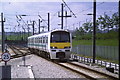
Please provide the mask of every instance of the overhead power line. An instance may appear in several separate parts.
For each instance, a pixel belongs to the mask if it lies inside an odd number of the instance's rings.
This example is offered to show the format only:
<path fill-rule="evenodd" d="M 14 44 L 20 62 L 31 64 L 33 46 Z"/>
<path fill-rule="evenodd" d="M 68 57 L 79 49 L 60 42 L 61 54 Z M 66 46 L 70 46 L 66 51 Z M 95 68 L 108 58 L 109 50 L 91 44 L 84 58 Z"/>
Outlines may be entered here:
<path fill-rule="evenodd" d="M 89 10 L 93 8 L 94 7 L 90 7 L 77 13 L 76 14 L 84 12 Z M 97 3 L 96 7 L 104 3 L 106 2 L 102 2 L 98 4 Z"/>

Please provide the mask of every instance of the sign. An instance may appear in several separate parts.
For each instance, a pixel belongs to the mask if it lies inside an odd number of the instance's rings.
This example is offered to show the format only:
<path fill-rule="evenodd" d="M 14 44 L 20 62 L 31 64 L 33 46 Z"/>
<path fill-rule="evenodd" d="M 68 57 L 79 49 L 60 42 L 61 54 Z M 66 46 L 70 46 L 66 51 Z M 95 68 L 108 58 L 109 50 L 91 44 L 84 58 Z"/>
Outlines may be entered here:
<path fill-rule="evenodd" d="M 6 53 L 8 52 L 4 53 L 1 55 L 2 60 L 6 62 L 9 61 L 11 56 L 10 53 Z"/>

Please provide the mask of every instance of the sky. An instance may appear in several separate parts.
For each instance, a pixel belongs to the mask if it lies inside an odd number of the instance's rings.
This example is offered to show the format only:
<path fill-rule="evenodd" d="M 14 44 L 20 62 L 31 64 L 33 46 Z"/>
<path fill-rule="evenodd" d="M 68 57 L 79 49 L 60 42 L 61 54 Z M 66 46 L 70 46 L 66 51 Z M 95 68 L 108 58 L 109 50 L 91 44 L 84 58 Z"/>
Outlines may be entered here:
<path fill-rule="evenodd" d="M 58 17 L 58 14 L 61 10 L 61 3 L 63 3 L 63 1 L 61 0 L 0 0 L 0 13 L 3 12 L 5 20 L 4 27 L 6 32 L 15 31 L 15 32 L 22 31 L 23 31 L 22 25 L 27 31 L 28 28 L 26 24 L 32 24 L 32 21 L 35 21 L 35 27 L 36 32 L 38 32 L 38 28 L 39 22 L 38 24 L 38 19 L 42 20 L 41 22 L 41 26 L 46 26 L 45 31 L 47 31 L 47 27 L 48 13 L 50 13 L 50 30 L 56 29 L 60 29 L 61 27 L 61 19 L 62 18 Z M 93 16 L 91 15 L 86 15 L 90 13 L 92 14 L 93 12 L 93 0 L 64 0 L 67 4 L 67 6 L 64 5 L 64 14 L 65 16 L 65 11 L 67 11 L 68 15 L 72 15 L 70 16 L 72 17 L 64 18 L 64 29 L 68 29 L 73 30 L 77 28 L 75 27 L 79 27 L 82 26 L 83 23 L 90 21 L 92 22 L 93 20 Z M 97 0 L 96 6 L 97 4 L 96 12 L 97 16 L 96 16 L 97 18 L 105 13 L 111 16 L 113 13 L 118 12 L 118 0 Z M 32 27 L 33 26 L 29 25 L 30 29 L 30 31 L 32 31 Z M 25 16 L 20 16 L 22 17 L 21 21 L 19 15 L 27 15 Z M 39 14 L 41 17 L 41 18 L 38 16 Z M 43 30 L 41 27 L 41 31 Z M 71 9 L 72 12 L 70 12 Z M 75 15 L 72 14 L 74 13 Z M 1 24 L 0 27 L 1 28 Z M 1 33 L 1 29 L 0 30 Z M 70 7 L 70 10 L 69 9 Z M 60 14 L 61 16 L 61 13 Z"/>

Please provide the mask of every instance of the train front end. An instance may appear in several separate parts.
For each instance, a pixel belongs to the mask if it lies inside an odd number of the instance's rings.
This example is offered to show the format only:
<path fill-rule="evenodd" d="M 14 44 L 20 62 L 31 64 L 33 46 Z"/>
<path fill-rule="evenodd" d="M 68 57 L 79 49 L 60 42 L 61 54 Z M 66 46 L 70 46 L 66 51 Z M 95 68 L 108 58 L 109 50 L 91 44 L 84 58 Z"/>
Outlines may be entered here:
<path fill-rule="evenodd" d="M 55 31 L 51 32 L 50 43 L 50 52 L 51 54 L 50 55 L 51 59 L 57 59 L 64 60 L 68 60 L 70 58 L 71 50 L 72 46 L 70 45 L 72 45 L 71 36 L 70 32 L 63 30 L 57 30 L 59 31 Z"/>

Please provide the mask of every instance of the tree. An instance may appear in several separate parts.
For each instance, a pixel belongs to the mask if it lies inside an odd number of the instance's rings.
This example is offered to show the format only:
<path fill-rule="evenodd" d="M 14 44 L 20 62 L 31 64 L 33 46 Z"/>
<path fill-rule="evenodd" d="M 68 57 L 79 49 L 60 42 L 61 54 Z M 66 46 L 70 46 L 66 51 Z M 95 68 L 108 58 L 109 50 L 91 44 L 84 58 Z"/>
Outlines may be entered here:
<path fill-rule="evenodd" d="M 119 16 L 118 12 L 114 13 L 112 16 L 112 21 L 113 25 L 117 30 L 119 27 Z"/>
<path fill-rule="evenodd" d="M 90 32 L 92 29 L 92 23 L 91 22 L 87 22 L 83 24 L 84 29 L 86 32 Z"/>
<path fill-rule="evenodd" d="M 80 27 L 79 30 L 81 35 L 84 35 L 85 33 L 84 29 L 82 28 L 84 27 Z"/>
<path fill-rule="evenodd" d="M 100 16 L 98 19 L 99 26 L 101 30 L 106 30 L 106 28 L 109 33 L 109 30 L 114 28 L 114 26 L 117 30 L 118 29 L 119 19 L 118 12 L 116 13 L 114 13 L 110 19 L 110 15 L 109 17 L 108 15 L 104 13 L 104 16 Z"/>

